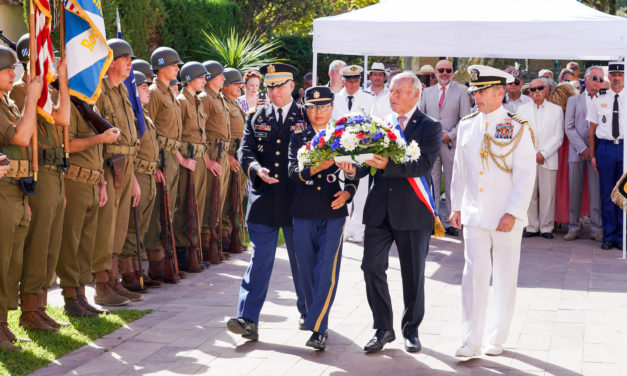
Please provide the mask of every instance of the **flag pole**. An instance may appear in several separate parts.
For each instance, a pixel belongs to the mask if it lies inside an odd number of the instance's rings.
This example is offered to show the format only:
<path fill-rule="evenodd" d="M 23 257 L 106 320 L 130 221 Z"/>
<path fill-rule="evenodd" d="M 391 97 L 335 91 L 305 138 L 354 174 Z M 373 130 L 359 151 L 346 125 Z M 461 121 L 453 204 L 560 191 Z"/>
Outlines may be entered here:
<path fill-rule="evenodd" d="M 35 58 L 37 53 L 35 29 L 35 6 L 33 0 L 29 0 L 29 38 L 30 48 L 29 52 L 30 74 L 30 81 L 34 80 L 36 76 L 36 67 Z M 32 139 L 32 168 L 34 181 L 38 181 L 38 133 L 37 124 L 35 124 Z M 34 122 L 37 122 L 36 118 Z"/>
<path fill-rule="evenodd" d="M 64 8 L 63 1 L 59 1 L 58 6 L 59 6 L 60 44 L 60 49 L 61 59 L 65 59 L 65 25 Z M 69 123 L 63 127 L 63 137 L 65 160 L 65 164 L 67 168 L 69 161 Z"/>

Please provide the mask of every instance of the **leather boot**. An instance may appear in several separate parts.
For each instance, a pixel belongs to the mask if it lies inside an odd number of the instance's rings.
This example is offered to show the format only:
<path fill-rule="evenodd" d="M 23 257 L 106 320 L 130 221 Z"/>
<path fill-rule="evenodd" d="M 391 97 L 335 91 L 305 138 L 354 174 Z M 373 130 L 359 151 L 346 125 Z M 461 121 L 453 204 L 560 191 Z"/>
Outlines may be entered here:
<path fill-rule="evenodd" d="M 19 342 L 25 343 L 30 342 L 32 341 L 28 338 L 17 337 L 11 330 L 8 324 L 8 314 L 0 314 L 0 330 L 12 343 Z"/>
<path fill-rule="evenodd" d="M 153 280 L 147 276 L 146 272 L 145 274 L 143 267 L 141 275 L 143 278 L 143 282 L 144 286 L 148 292 L 147 288 L 158 288 L 162 286 L 162 283 L 158 281 Z M 139 280 L 140 275 L 139 266 L 138 260 L 135 258 L 133 258 L 133 270 L 135 274 L 137 279 Z"/>
<path fill-rule="evenodd" d="M 22 312 L 19 319 L 19 325 L 29 330 L 36 331 L 41 331 L 57 333 L 58 329 L 51 326 L 42 319 L 38 312 L 38 295 L 32 294 L 22 294 Z"/>
<path fill-rule="evenodd" d="M 180 279 L 184 279 L 187 278 L 187 272 L 182 270 L 179 270 L 178 275 L 179 278 L 180 276 Z"/>
<path fill-rule="evenodd" d="M 149 264 L 148 275 L 151 279 L 163 282 L 165 278 L 165 262 L 163 256 L 163 252 L 160 250 L 149 250 Z"/>
<path fill-rule="evenodd" d="M 0 350 L 15 351 L 22 351 L 12 343 L 16 341 L 15 335 L 12 333 L 8 326 L 7 319 L 7 314 L 2 314 L 0 318 Z"/>
<path fill-rule="evenodd" d="M 46 311 L 47 303 L 47 291 L 46 291 L 38 296 L 38 305 L 37 309 L 40 316 L 48 325 L 54 328 L 60 329 L 62 327 L 66 327 L 72 324 L 69 322 L 61 321 L 57 321 L 48 315 Z"/>
<path fill-rule="evenodd" d="M 143 290 L 139 280 L 134 270 L 133 259 L 129 257 L 120 260 L 122 265 L 122 283 L 123 287 L 130 291 L 135 292 L 144 292 L 148 290 L 144 287 Z"/>
<path fill-rule="evenodd" d="M 112 288 L 109 282 L 109 274 L 105 271 L 96 272 L 96 280 L 95 295 L 94 299 L 96 303 L 100 305 L 115 306 L 121 306 L 130 303 L 129 299 L 116 293 Z"/>
<path fill-rule="evenodd" d="M 67 315 L 73 317 L 94 317 L 98 315 L 87 310 L 81 305 L 77 297 L 76 289 L 71 287 L 64 287 L 62 293 L 64 297 L 65 304 L 64 305 L 64 310 Z"/>
<path fill-rule="evenodd" d="M 145 273 L 143 274 L 144 282 L 144 286 L 148 287 L 149 288 L 161 288 L 162 286 L 162 282 L 157 280 L 152 279 Z M 138 274 L 138 272 L 135 273 Z"/>
<path fill-rule="evenodd" d="M 132 292 L 128 290 L 119 282 L 118 275 L 118 269 L 119 263 L 117 257 L 113 257 L 111 270 L 109 274 L 109 283 L 115 293 L 122 296 L 127 298 L 132 301 L 138 301 L 142 299 L 141 294 Z M 131 270 L 132 268 L 132 260 L 131 262 Z"/>
<path fill-rule="evenodd" d="M 101 310 L 97 308 L 90 304 L 85 295 L 85 285 L 80 285 L 80 287 L 76 289 L 76 294 L 79 302 L 84 309 L 94 313 L 97 315 L 103 314 L 107 314 L 111 313 L 107 310 Z"/>

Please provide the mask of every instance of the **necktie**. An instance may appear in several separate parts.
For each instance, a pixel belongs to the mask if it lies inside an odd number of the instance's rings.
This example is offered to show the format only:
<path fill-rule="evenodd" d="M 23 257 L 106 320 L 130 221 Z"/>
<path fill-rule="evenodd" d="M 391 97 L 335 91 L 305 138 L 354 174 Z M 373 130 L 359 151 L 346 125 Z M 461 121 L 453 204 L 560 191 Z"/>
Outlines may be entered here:
<path fill-rule="evenodd" d="M 442 87 L 442 93 L 440 97 L 439 104 L 439 109 L 441 109 L 445 99 L 445 94 L 446 88 L 444 87 Z"/>
<path fill-rule="evenodd" d="M 407 118 L 406 116 L 399 116 L 398 119 L 399 125 L 402 131 L 404 131 L 405 127 L 405 122 Z"/>
<path fill-rule="evenodd" d="M 619 109 L 618 100 L 619 94 L 615 94 L 615 96 L 613 106 L 612 128 L 612 135 L 614 139 L 618 139 L 619 135 Z"/>
<path fill-rule="evenodd" d="M 352 107 L 353 96 L 348 96 L 348 109 L 349 111 L 353 108 Z"/>
<path fill-rule="evenodd" d="M 283 112 L 282 108 L 279 108 L 278 111 L 279 116 L 278 121 L 279 126 L 283 126 L 283 117 L 282 112 Z"/>

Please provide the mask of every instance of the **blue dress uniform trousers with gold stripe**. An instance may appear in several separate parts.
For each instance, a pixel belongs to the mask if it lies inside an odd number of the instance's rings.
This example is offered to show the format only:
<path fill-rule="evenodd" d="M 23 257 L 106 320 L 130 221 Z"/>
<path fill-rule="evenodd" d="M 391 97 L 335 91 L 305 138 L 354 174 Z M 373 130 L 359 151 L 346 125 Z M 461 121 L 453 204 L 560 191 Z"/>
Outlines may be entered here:
<path fill-rule="evenodd" d="M 342 190 L 340 183 L 340 170 L 335 165 L 314 175 L 310 174 L 310 167 L 299 167 L 297 153 L 300 147 L 310 141 L 317 134 L 310 125 L 303 129 L 297 129 L 292 136 L 289 148 L 289 176 L 297 184 L 291 207 L 291 213 L 294 218 L 295 246 L 300 279 L 304 294 L 306 310 L 304 326 L 311 331 L 322 333 L 327 333 L 329 311 L 333 303 L 338 284 L 342 253 L 343 233 L 348 212 L 346 205 L 338 209 L 333 209 L 330 204 L 337 198 L 333 196 Z M 350 194 L 349 202 L 353 197 L 357 188 L 358 181 L 345 179 L 344 190 Z"/>
<path fill-rule="evenodd" d="M 237 156 L 252 185 L 248 200 L 246 219 L 250 240 L 253 246 L 253 255 L 240 287 L 238 306 L 238 315 L 258 324 L 260 312 L 266 297 L 273 268 L 279 231 L 282 228 L 285 239 L 297 298 L 297 308 L 301 315 L 305 314 L 305 303 L 301 289 L 296 258 L 294 253 L 293 220 L 288 208 L 296 185 L 288 178 L 288 150 L 291 134 L 296 127 L 304 127 L 300 108 L 293 101 L 282 125 L 277 122 L 272 105 L 263 106 L 248 116 L 243 138 Z M 274 184 L 266 184 L 256 174 L 262 168 L 267 168 L 271 177 L 280 180 Z"/>
<path fill-rule="evenodd" d="M 612 190 L 622 175 L 623 171 L 623 139 L 619 139 L 616 144 L 613 140 L 608 140 L 600 139 L 596 152 L 596 156 L 599 175 L 600 187 L 602 225 L 604 234 L 603 239 L 604 242 L 614 242 L 622 245 L 623 238 L 622 234 L 623 224 L 623 216 L 621 208 L 612 202 L 611 197 Z"/>

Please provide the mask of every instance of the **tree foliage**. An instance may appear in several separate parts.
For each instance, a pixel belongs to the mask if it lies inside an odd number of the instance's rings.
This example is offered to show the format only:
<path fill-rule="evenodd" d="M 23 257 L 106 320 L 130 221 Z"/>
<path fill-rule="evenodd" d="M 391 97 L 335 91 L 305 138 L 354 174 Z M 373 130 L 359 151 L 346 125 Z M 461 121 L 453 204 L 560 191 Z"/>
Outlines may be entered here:
<path fill-rule="evenodd" d="M 262 65 L 269 63 L 276 62 L 280 60 L 269 56 L 269 54 L 275 51 L 279 46 L 279 41 L 275 40 L 264 42 L 260 41 L 259 37 L 253 34 L 238 35 L 233 28 L 228 32 L 221 36 L 217 34 L 209 34 L 203 30 L 202 33 L 205 44 L 200 50 L 210 59 L 217 60 L 225 66 L 231 67 L 243 71 L 250 69 L 257 69 Z"/>

